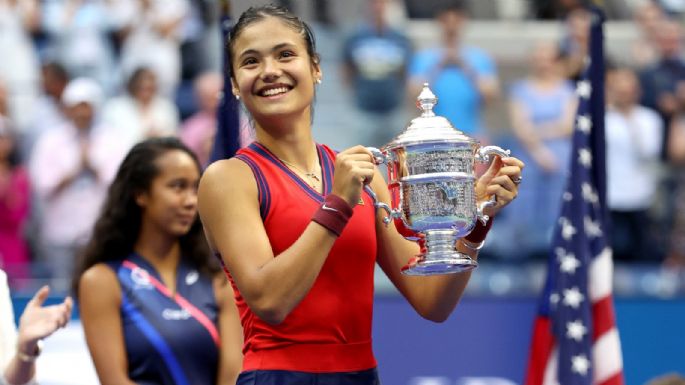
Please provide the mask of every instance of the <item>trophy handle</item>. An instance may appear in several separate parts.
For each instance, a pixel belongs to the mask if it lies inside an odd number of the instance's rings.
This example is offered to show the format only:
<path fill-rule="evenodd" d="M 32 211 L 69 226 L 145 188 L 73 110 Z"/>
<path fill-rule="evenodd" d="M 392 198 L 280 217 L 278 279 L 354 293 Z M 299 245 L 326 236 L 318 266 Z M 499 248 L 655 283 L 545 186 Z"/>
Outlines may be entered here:
<path fill-rule="evenodd" d="M 365 185 L 364 189 L 371 197 L 373 201 L 374 207 L 377 209 L 382 209 L 386 211 L 387 215 L 383 220 L 383 222 L 387 227 L 392 222 L 393 218 L 401 218 L 401 212 L 398 210 L 393 210 L 389 205 L 385 203 L 380 201 L 374 191 L 367 185 Z"/>
<path fill-rule="evenodd" d="M 373 147 L 366 147 L 367 150 L 371 152 L 373 156 L 373 160 L 376 165 L 385 164 L 387 164 L 388 160 L 388 159 L 387 155 L 377 148 Z"/>
<path fill-rule="evenodd" d="M 489 163 L 491 159 L 491 155 L 496 155 L 502 157 L 508 157 L 510 154 L 510 150 L 505 150 L 498 146 L 484 146 L 479 148 L 476 152 L 475 156 L 477 161 L 481 163 Z"/>
<path fill-rule="evenodd" d="M 489 163 L 493 154 L 500 157 L 508 157 L 510 154 L 510 150 L 505 150 L 500 147 L 496 146 L 485 146 L 480 148 L 476 151 L 475 158 L 477 162 L 482 163 Z M 496 196 L 494 196 L 489 200 L 484 202 L 478 205 L 477 212 L 477 216 L 483 225 L 485 225 L 489 219 L 488 215 L 484 214 L 484 210 L 489 207 L 494 207 L 497 203 Z"/>
<path fill-rule="evenodd" d="M 401 212 L 398 210 L 394 210 L 387 204 L 380 201 L 374 191 L 367 185 L 365 185 L 364 189 L 371 197 L 374 203 L 374 207 L 377 209 L 381 209 L 386 211 L 387 215 L 383 220 L 383 223 L 387 226 L 392 222 L 393 218 L 401 218 Z M 367 150 L 371 152 L 373 156 L 373 160 L 376 165 L 384 164 L 388 164 L 388 156 L 381 151 L 377 148 L 373 147 L 366 147 Z"/>

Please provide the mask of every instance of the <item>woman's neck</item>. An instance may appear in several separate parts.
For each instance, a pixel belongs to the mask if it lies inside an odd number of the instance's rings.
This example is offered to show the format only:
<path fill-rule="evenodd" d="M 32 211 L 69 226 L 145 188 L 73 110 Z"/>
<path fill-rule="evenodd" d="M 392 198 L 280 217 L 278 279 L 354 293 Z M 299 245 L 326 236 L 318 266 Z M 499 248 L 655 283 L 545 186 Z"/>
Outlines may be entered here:
<path fill-rule="evenodd" d="M 163 275 L 175 272 L 180 260 L 181 256 L 180 244 L 178 238 L 165 234 L 158 230 L 150 228 L 153 226 L 143 223 L 139 236 L 134 246 L 134 251 L 150 263 L 159 273 Z"/>
<path fill-rule="evenodd" d="M 318 157 L 309 122 L 309 115 L 305 119 L 300 119 L 289 124 L 283 122 L 270 126 L 266 124 L 257 123 L 256 132 L 256 137 L 257 141 L 264 145 L 280 159 L 292 164 L 304 170 L 310 170 L 318 164 Z"/>

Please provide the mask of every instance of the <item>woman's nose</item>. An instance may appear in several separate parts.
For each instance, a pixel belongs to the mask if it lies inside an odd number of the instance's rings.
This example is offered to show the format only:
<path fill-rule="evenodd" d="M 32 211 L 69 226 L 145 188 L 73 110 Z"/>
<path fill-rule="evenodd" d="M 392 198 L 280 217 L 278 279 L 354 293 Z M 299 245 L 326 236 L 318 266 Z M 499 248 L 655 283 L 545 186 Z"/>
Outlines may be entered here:
<path fill-rule="evenodd" d="M 270 59 L 265 60 L 263 70 L 261 76 L 262 80 L 267 81 L 273 81 L 278 78 L 282 75 L 282 71 L 280 68 L 279 64 L 276 60 Z"/>
<path fill-rule="evenodd" d="M 184 198 L 183 202 L 184 206 L 189 207 L 196 207 L 197 205 L 197 193 L 196 191 L 192 191 L 185 194 L 184 193 Z"/>

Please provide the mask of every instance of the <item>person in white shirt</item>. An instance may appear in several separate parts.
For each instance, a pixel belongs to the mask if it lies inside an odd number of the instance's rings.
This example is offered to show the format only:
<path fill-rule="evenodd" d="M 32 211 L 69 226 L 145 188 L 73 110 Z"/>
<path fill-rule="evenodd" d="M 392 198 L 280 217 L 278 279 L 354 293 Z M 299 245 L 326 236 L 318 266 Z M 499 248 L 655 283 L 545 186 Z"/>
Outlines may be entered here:
<path fill-rule="evenodd" d="M 35 362 L 41 351 L 42 340 L 67 324 L 71 314 L 73 302 L 69 296 L 60 304 L 42 307 L 49 294 L 49 286 L 43 286 L 28 303 L 21 316 L 18 330 L 16 330 L 14 322 L 14 314 L 5 272 L 0 269 L 0 385 L 11 385 L 34 384 L 35 370 Z"/>
<path fill-rule="evenodd" d="M 128 150 L 137 143 L 150 137 L 167 136 L 175 136 L 178 130 L 179 122 L 179 113 L 175 104 L 168 98 L 158 93 L 158 77 L 152 69 L 145 67 L 140 67 L 133 72 L 127 81 L 127 93 L 109 100 L 103 107 L 102 120 L 105 125 L 116 130 L 121 137 L 129 142 Z"/>
<path fill-rule="evenodd" d="M 609 104 L 605 117 L 605 123 L 607 147 L 607 197 L 612 220 L 612 244 L 615 260 L 637 262 L 659 258 L 653 246 L 650 235 L 651 220 L 647 210 L 652 206 L 659 180 L 656 170 L 659 164 L 663 136 L 664 132 L 663 123 L 657 112 L 638 104 L 640 93 L 639 82 L 634 72 L 626 68 L 618 68 L 611 71 L 607 79 L 607 93 Z"/>
<path fill-rule="evenodd" d="M 105 195 L 107 188 L 127 150 L 127 141 L 114 129 L 96 122 L 96 114 L 102 99 L 102 90 L 95 81 L 85 78 L 77 78 L 68 84 L 62 96 L 62 102 L 66 109 L 68 120 L 67 124 L 46 132 L 37 142 L 29 162 L 29 172 L 32 185 L 43 209 L 40 223 L 42 252 L 53 279 L 52 285 L 56 290 L 67 289 L 72 272 L 76 253 L 87 241 Z"/>

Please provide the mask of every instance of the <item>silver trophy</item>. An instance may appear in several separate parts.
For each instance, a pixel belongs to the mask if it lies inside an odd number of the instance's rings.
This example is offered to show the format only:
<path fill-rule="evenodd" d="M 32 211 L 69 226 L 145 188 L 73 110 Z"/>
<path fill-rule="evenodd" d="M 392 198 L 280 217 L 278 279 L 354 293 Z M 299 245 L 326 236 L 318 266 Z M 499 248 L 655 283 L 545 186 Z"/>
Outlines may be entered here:
<path fill-rule="evenodd" d="M 394 220 L 397 229 L 405 238 L 419 242 L 422 247 L 416 263 L 411 264 L 402 272 L 409 275 L 430 275 L 454 273 L 471 270 L 477 266 L 477 262 L 455 249 L 455 242 L 470 233 L 478 221 L 487 222 L 488 216 L 483 213 L 485 208 L 496 204 L 495 198 L 477 205 L 475 193 L 475 162 L 488 163 L 493 155 L 504 157 L 509 156 L 509 151 L 496 146 L 480 146 L 478 141 L 455 129 L 445 117 L 436 116 L 432 109 L 437 103 L 437 99 L 426 83 L 417 99 L 417 105 L 422 115 L 412 120 L 410 126 L 392 141 L 380 149 L 369 147 L 376 163 L 386 165 L 392 207 L 379 201 L 371 189 L 367 189 L 374 199 L 375 208 L 384 209 L 388 214 L 384 221 L 387 225 Z"/>

